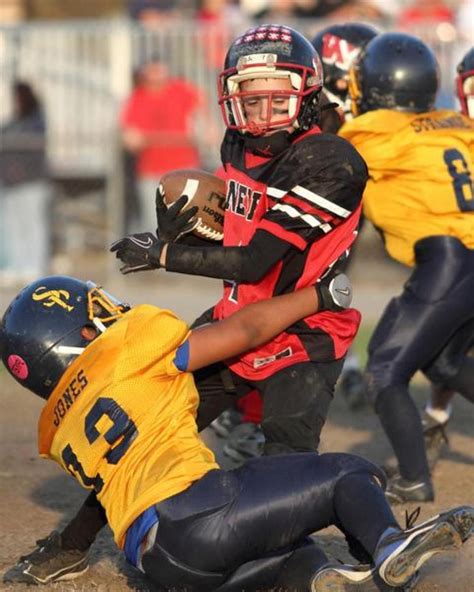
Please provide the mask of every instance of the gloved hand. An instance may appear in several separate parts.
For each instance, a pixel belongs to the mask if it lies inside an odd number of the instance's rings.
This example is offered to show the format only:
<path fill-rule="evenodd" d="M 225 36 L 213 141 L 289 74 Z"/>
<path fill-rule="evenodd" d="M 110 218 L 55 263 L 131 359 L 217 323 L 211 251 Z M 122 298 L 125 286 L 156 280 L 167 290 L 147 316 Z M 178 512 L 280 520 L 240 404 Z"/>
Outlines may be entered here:
<path fill-rule="evenodd" d="M 336 273 L 331 271 L 320 279 L 315 285 L 315 289 L 318 295 L 318 299 L 319 303 L 318 312 L 326 310 L 335 311 L 341 311 L 351 306 L 352 298 L 352 285 L 348 277 L 343 273 Z"/>
<path fill-rule="evenodd" d="M 129 235 L 116 241 L 111 245 L 110 251 L 116 253 L 116 258 L 120 260 L 125 264 L 120 269 L 121 273 L 125 275 L 129 273 L 154 269 L 160 267 L 160 257 L 163 246 L 166 244 L 151 233 L 146 232 Z"/>
<path fill-rule="evenodd" d="M 157 237 L 164 242 L 174 242 L 183 235 L 192 231 L 199 223 L 199 219 L 194 217 L 198 211 L 198 206 L 192 207 L 184 212 L 180 213 L 182 208 L 186 206 L 189 200 L 188 196 L 182 195 L 175 202 L 168 206 L 164 200 L 164 196 L 158 186 L 156 194 Z"/>
<path fill-rule="evenodd" d="M 72 579 L 78 577 L 87 571 L 89 563 L 88 558 L 88 550 L 68 549 L 63 549 L 60 532 L 54 531 L 47 537 L 36 542 L 37 546 L 30 554 L 20 557 L 17 563 L 4 574 L 3 581 L 9 583 L 46 584 L 63 579 Z"/>

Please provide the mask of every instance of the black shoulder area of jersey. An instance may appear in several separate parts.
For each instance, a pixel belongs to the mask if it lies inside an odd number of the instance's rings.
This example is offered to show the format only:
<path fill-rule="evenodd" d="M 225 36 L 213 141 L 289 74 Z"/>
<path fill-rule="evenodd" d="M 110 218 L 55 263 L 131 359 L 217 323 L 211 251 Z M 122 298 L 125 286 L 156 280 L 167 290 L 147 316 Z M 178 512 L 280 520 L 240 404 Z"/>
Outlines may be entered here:
<path fill-rule="evenodd" d="M 294 144 L 273 169 L 266 180 L 267 185 L 285 191 L 289 191 L 296 186 L 300 186 L 351 211 L 355 210 L 361 201 L 368 177 L 368 171 L 365 161 L 353 146 L 343 138 L 329 133 L 308 135 Z"/>

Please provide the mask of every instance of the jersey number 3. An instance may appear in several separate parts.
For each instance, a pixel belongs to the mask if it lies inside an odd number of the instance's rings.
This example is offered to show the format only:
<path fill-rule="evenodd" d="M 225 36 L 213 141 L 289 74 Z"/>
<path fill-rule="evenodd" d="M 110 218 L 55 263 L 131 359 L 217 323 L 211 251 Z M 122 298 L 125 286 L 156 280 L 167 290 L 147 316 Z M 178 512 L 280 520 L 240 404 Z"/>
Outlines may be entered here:
<path fill-rule="evenodd" d="M 448 168 L 448 171 L 451 177 L 456 198 L 459 209 L 464 212 L 474 211 L 474 193 L 471 175 L 468 165 L 462 153 L 456 149 L 449 149 L 444 151 L 444 160 Z"/>
<path fill-rule="evenodd" d="M 115 400 L 107 397 L 100 397 L 89 412 L 85 420 L 85 434 L 89 444 L 93 444 L 101 434 L 95 426 L 105 414 L 113 424 L 103 435 L 104 438 L 111 447 L 105 456 L 109 464 L 117 464 L 128 449 L 138 434 L 138 430 L 133 422 Z M 104 485 L 103 480 L 99 473 L 92 478 L 86 474 L 72 447 L 68 444 L 62 451 L 62 459 L 69 472 L 75 477 L 80 479 L 85 487 L 93 487 L 98 494 Z"/>

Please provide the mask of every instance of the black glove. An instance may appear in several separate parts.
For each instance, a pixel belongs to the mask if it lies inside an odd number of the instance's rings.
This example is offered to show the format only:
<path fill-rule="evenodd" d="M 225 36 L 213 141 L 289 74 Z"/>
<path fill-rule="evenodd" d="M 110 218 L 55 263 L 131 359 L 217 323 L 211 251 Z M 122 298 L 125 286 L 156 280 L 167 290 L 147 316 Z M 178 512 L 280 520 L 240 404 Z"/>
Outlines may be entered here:
<path fill-rule="evenodd" d="M 318 312 L 326 310 L 333 311 L 341 311 L 349 307 L 352 301 L 352 286 L 348 277 L 343 273 L 338 274 L 330 272 L 318 281 L 315 285 L 315 289 L 318 295 L 318 299 L 319 303 Z"/>
<path fill-rule="evenodd" d="M 129 235 L 116 241 L 111 245 L 110 251 L 116 253 L 116 258 L 120 260 L 125 264 L 120 269 L 121 273 L 125 275 L 129 273 L 154 269 L 160 267 L 160 258 L 161 252 L 165 243 L 149 232 L 139 233 Z"/>
<path fill-rule="evenodd" d="M 198 211 L 198 206 L 192 207 L 184 212 L 180 213 L 182 208 L 186 206 L 189 200 L 188 196 L 182 195 L 175 202 L 168 206 L 164 200 L 164 195 L 158 186 L 156 193 L 157 237 L 164 242 L 173 242 L 183 235 L 192 231 L 199 223 L 199 219 L 194 217 Z"/>

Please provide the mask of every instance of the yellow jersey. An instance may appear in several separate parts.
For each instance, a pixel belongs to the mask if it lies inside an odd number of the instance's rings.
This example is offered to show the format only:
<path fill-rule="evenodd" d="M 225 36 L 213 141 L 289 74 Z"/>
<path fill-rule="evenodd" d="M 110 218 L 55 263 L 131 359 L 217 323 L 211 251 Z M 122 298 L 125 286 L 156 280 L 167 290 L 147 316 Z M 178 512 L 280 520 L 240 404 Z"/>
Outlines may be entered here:
<path fill-rule="evenodd" d="M 129 311 L 92 342 L 67 370 L 49 398 L 39 419 L 39 451 L 42 456 L 52 458 L 75 477 L 84 487 L 96 490 L 97 496 L 105 510 L 117 544 L 122 548 L 127 529 L 142 512 L 154 504 L 184 490 L 210 470 L 218 467 L 212 452 L 199 437 L 195 420 L 199 398 L 191 373 L 178 371 L 174 363 L 177 348 L 190 336 L 188 326 L 171 312 L 143 304 Z"/>
<path fill-rule="evenodd" d="M 366 161 L 369 171 L 369 179 L 363 197 L 364 214 L 383 234 L 386 248 L 391 257 L 411 267 L 414 263 L 414 245 L 419 240 L 432 235 L 445 235 L 457 237 L 469 248 L 474 248 L 474 198 L 472 181 L 474 153 L 474 122 L 458 113 L 450 111 L 439 111 L 420 114 L 383 110 L 376 110 L 364 114 L 344 124 L 338 134 L 352 143 Z"/>

